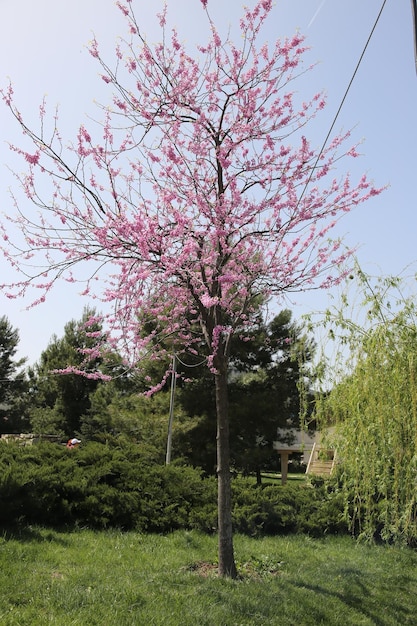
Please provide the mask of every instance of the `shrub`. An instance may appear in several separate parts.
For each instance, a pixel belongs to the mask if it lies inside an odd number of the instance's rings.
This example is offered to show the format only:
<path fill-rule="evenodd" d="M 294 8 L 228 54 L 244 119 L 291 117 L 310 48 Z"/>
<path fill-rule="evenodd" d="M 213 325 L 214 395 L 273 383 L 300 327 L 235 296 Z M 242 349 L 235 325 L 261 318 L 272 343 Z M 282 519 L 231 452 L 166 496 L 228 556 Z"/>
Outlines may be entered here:
<path fill-rule="evenodd" d="M 44 443 L 24 448 L 14 444 L 1 444 L 0 471 L 0 524 L 22 523 L 55 526 L 82 526 L 98 529 L 113 527 L 149 532 L 166 533 L 176 529 L 196 529 L 206 532 L 217 531 L 216 479 L 212 477 L 204 478 L 199 470 L 187 466 L 173 465 L 158 465 L 144 455 L 136 445 L 89 442 L 75 451 L 56 444 Z M 346 530 L 342 517 L 341 503 L 337 491 L 324 484 L 320 486 L 294 485 L 257 487 L 249 479 L 235 478 L 233 482 L 234 509 L 233 514 L 235 531 L 252 536 L 270 535 L 294 532 L 303 532 L 315 535 Z"/>
<path fill-rule="evenodd" d="M 328 481 L 320 485 L 299 484 L 295 485 L 289 484 L 276 486 L 269 485 L 262 487 L 258 487 L 248 480 L 236 479 L 234 483 L 234 527 L 236 531 L 253 536 L 303 532 L 314 536 L 318 536 L 328 533 L 347 532 L 347 527 L 343 513 L 343 501 L 340 495 L 332 483 Z"/>

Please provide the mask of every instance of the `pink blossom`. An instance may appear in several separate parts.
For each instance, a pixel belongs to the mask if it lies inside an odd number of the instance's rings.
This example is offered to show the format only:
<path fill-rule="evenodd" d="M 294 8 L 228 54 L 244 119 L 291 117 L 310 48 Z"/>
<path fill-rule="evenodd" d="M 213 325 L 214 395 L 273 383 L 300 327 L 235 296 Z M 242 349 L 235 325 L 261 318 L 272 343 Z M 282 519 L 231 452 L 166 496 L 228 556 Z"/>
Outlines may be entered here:
<path fill-rule="evenodd" d="M 129 12 L 128 7 L 127 7 L 120 2 L 119 1 L 115 3 L 125 16 L 128 16 L 129 14 Z"/>
<path fill-rule="evenodd" d="M 160 26 L 162 29 L 164 28 L 166 24 L 167 10 L 167 6 L 168 5 L 164 4 L 163 11 L 157 15 L 159 22 Z"/>
<path fill-rule="evenodd" d="M 212 308 L 210 307 L 215 306 L 219 303 L 218 297 L 211 297 L 207 294 L 204 294 L 200 299 L 203 306 L 207 308 Z"/>
<path fill-rule="evenodd" d="M 354 157 L 354 158 L 359 156 L 359 154 L 356 149 L 356 147 L 352 147 L 347 153 L 347 155 Z"/>
<path fill-rule="evenodd" d="M 8 87 L 6 91 L 2 90 L 0 92 L 4 101 L 6 105 L 11 106 L 13 97 L 13 93 L 14 93 L 12 85 L 9 83 Z"/>
<path fill-rule="evenodd" d="M 82 126 L 80 129 L 80 137 L 86 141 L 87 143 L 91 143 L 91 137 L 87 130 Z"/>
<path fill-rule="evenodd" d="M 110 375 L 106 375 L 99 371 L 85 371 L 79 368 L 74 367 L 70 366 L 64 369 L 59 369 L 51 370 L 51 373 L 55 374 L 64 375 L 75 374 L 91 380 L 96 380 L 109 381 L 112 379 Z"/>
<path fill-rule="evenodd" d="M 94 40 L 90 43 L 89 51 L 91 55 L 95 58 L 98 58 L 99 56 L 98 48 L 98 44 L 96 39 L 92 39 Z"/>
<path fill-rule="evenodd" d="M 40 156 L 40 154 L 38 150 L 36 153 L 32 155 L 28 153 L 25 153 L 25 160 L 32 165 L 34 165 L 38 164 Z"/>

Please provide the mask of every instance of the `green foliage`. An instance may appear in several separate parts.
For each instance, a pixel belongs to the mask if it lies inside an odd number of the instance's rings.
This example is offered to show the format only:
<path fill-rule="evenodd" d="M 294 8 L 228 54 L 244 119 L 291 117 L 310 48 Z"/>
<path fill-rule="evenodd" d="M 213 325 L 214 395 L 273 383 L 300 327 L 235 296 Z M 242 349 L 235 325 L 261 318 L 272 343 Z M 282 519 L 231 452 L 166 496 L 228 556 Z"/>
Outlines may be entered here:
<path fill-rule="evenodd" d="M 26 359 L 16 361 L 15 358 L 19 341 L 19 334 L 17 330 L 12 327 L 6 316 L 0 318 L 0 433 L 14 433 L 22 431 L 25 427 L 27 423 L 23 399 L 26 392 L 27 382 L 22 367 Z"/>
<path fill-rule="evenodd" d="M 190 467 L 172 464 L 168 466 L 155 464 L 138 445 L 117 442 L 113 440 L 106 444 L 91 442 L 71 451 L 57 444 L 43 443 L 22 447 L 12 443 L 1 443 L 0 474 L 0 522 L 3 526 L 15 523 L 42 524 L 54 527 L 69 526 L 88 527 L 98 529 L 113 527 L 150 532 L 166 533 L 178 529 L 198 529 L 212 534 L 217 529 L 216 481 L 214 477 L 202 478 L 200 471 Z M 234 503 L 233 515 L 235 531 L 253 536 L 300 532 L 318 536 L 328 533 L 344 532 L 347 528 L 342 518 L 343 511 L 338 493 L 330 488 L 295 485 L 258 487 L 247 479 L 237 478 L 233 480 Z"/>
<path fill-rule="evenodd" d="M 341 312 L 327 318 L 334 337 L 338 334 L 349 349 L 340 351 L 344 356 L 345 374 L 341 377 L 342 365 L 334 368 L 339 374 L 330 393 L 324 394 L 317 406 L 317 414 L 322 423 L 335 425 L 337 454 L 340 464 L 340 479 L 345 495 L 345 504 L 352 531 L 367 539 L 377 537 L 389 542 L 394 541 L 417 544 L 417 322 L 414 298 L 404 299 L 402 283 L 397 279 L 384 279 L 373 285 L 369 278 L 359 272 L 360 288 L 364 294 L 365 313 L 360 323 L 355 323 Z"/>
<path fill-rule="evenodd" d="M 88 413 L 91 406 L 90 396 L 102 382 L 94 380 L 72 373 L 63 375 L 54 373 L 54 370 L 61 370 L 71 366 L 82 369 L 86 359 L 84 351 L 94 348 L 98 339 L 90 335 L 101 331 L 100 323 L 90 324 L 87 331 L 85 325 L 88 320 L 96 315 L 95 310 L 86 308 L 83 313 L 82 319 L 78 321 L 72 320 L 65 325 L 64 336 L 60 338 L 53 336 L 48 346 L 42 353 L 39 361 L 29 372 L 31 387 L 31 431 L 55 434 L 63 432 L 68 437 L 81 430 L 83 416 Z M 93 369 L 100 368 L 101 359 L 97 358 L 89 361 L 89 367 Z"/>
<path fill-rule="evenodd" d="M 99 321 L 86 329 L 85 323 L 96 311 L 86 308 L 80 321 L 72 320 L 66 324 L 62 338 L 53 337 L 37 364 L 29 369 L 30 391 L 25 397 L 30 419 L 24 430 L 60 436 L 64 439 L 76 435 L 83 440 L 104 442 L 114 436 L 137 443 L 157 463 L 163 463 L 166 451 L 169 405 L 169 386 L 151 398 L 140 395 L 146 387 L 144 379 L 124 372 L 117 354 L 109 353 L 104 360 L 97 356 L 89 365 L 118 375 L 110 382 L 91 380 L 79 375 L 52 373 L 71 365 L 82 369 L 85 358 L 84 351 L 94 348 L 96 337 L 88 335 L 102 332 Z M 313 345 L 293 321 L 290 311 L 284 310 L 267 326 L 259 316 L 258 324 L 246 335 L 246 341 L 234 340 L 231 374 L 229 382 L 229 399 L 232 460 L 234 468 L 247 474 L 256 472 L 259 478 L 261 470 L 277 468 L 278 459 L 273 447 L 279 425 L 298 423 L 299 405 L 299 360 L 295 358 L 300 349 L 311 356 Z M 175 399 L 173 441 L 173 459 L 177 462 L 183 460 L 211 475 L 216 473 L 216 421 L 214 380 L 205 363 L 195 362 L 189 354 L 187 366 L 181 357 L 178 363 L 179 372 L 185 378 L 193 377 L 189 382 L 179 379 Z M 156 380 L 169 363 L 150 361 L 144 375 Z"/>
<path fill-rule="evenodd" d="M 240 337 L 232 341 L 231 372 L 228 382 L 230 426 L 230 441 L 232 464 L 235 469 L 247 474 L 256 473 L 259 479 L 261 470 L 276 469 L 277 455 L 273 448 L 273 443 L 277 438 L 277 428 L 285 426 L 299 426 L 300 396 L 298 384 L 301 373 L 300 365 L 302 353 L 306 388 L 310 385 L 308 366 L 314 352 L 314 342 L 306 334 L 304 328 L 293 322 L 291 311 L 283 310 L 267 325 L 260 317 L 257 325 L 248 332 L 243 342 Z M 214 473 L 216 465 L 216 450 L 215 446 L 216 430 L 214 386 L 212 378 L 207 370 L 185 371 L 185 375 L 193 375 L 192 381 L 183 386 L 178 395 L 179 403 L 189 415 L 197 416 L 194 427 L 189 430 L 182 443 L 188 461 L 204 468 L 207 473 Z"/>
<path fill-rule="evenodd" d="M 343 512 L 343 502 L 341 495 L 331 482 L 314 487 L 308 484 L 300 485 L 293 485 L 289 484 L 276 486 L 266 485 L 260 488 L 247 479 L 238 479 L 233 482 L 234 522 L 234 527 L 237 532 L 254 536 L 294 533 L 304 533 L 314 536 L 320 536 L 347 532 L 347 526 Z"/>
<path fill-rule="evenodd" d="M 187 467 L 156 465 L 142 454 L 139 446 L 125 444 L 121 447 L 114 442 L 108 445 L 91 443 L 72 451 L 55 444 L 41 444 L 25 447 L 10 443 L 1 445 L 0 476 L 0 522 L 4 524 L 19 521 L 57 526 L 72 524 L 97 528 L 105 528 L 109 526 L 159 532 L 166 532 L 181 527 L 190 527 L 193 523 L 193 508 L 211 503 L 215 506 L 215 481 L 202 482 L 198 471 Z"/>
<path fill-rule="evenodd" d="M 154 462 L 160 464 L 165 462 L 167 442 L 170 399 L 170 393 L 161 392 L 150 397 L 134 393 L 117 392 L 111 384 L 102 385 L 92 397 L 92 406 L 91 410 L 98 421 L 101 413 L 97 413 L 97 398 L 102 399 L 108 398 L 108 404 L 103 403 L 103 408 L 108 421 L 107 431 L 120 438 L 138 444 L 144 452 L 148 458 L 152 458 Z M 175 417 L 172 436 L 173 448 L 173 458 L 176 463 L 184 456 L 184 450 L 180 443 L 188 429 L 192 428 L 193 423 L 177 403 L 175 407 Z M 97 429 L 95 433 L 89 436 L 97 440 L 104 440 L 97 434 L 101 431 Z"/>

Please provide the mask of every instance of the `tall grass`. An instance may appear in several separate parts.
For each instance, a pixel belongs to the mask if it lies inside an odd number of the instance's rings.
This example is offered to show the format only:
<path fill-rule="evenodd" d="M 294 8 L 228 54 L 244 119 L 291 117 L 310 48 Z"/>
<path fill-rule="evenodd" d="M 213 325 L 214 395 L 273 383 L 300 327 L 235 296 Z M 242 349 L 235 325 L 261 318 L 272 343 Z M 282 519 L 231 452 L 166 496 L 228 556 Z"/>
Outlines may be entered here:
<path fill-rule="evenodd" d="M 417 554 L 409 549 L 356 544 L 350 537 L 317 539 L 300 536 L 253 539 L 237 535 L 236 540 L 236 556 L 241 577 L 236 582 L 217 578 L 215 572 L 217 545 L 215 537 L 191 532 L 178 531 L 168 536 L 144 535 L 111 531 L 98 533 L 86 529 L 67 533 L 29 527 L 17 534 L 4 533 L 0 543 L 0 625 L 5 626 L 45 625 L 126 626 L 158 625 L 171 626 L 315 625 L 404 625 L 416 623 L 417 605 Z"/>

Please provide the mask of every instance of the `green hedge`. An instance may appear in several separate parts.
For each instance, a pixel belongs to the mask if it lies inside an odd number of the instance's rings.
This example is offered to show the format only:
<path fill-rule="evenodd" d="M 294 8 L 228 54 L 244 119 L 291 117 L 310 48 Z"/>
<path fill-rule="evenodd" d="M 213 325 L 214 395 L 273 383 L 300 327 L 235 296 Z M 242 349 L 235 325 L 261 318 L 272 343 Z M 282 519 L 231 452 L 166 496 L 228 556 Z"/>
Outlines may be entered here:
<path fill-rule="evenodd" d="M 215 532 L 217 524 L 217 489 L 215 477 L 203 478 L 199 471 L 188 466 L 156 465 L 140 453 L 140 449 L 134 445 L 89 443 L 75 450 L 69 450 L 56 444 L 42 443 L 25 448 L 8 442 L 0 445 L 0 524 L 4 526 L 17 524 L 40 524 L 53 527 L 84 526 L 97 529 L 112 527 L 149 532 L 165 533 L 180 528 Z M 302 532 L 317 535 L 346 531 L 342 503 L 337 493 L 323 485 L 315 487 L 304 485 L 268 486 L 260 488 L 247 479 L 235 478 L 233 482 L 233 519 L 235 532 L 256 536 L 294 532 Z"/>
<path fill-rule="evenodd" d="M 233 484 L 234 528 L 239 532 L 254 536 L 293 533 L 305 533 L 317 537 L 327 534 L 347 533 L 347 526 L 344 516 L 344 502 L 341 493 L 333 489 L 332 482 L 322 482 L 315 485 L 307 484 L 287 484 L 283 486 L 269 485 L 259 488 L 246 479 L 239 479 Z"/>

